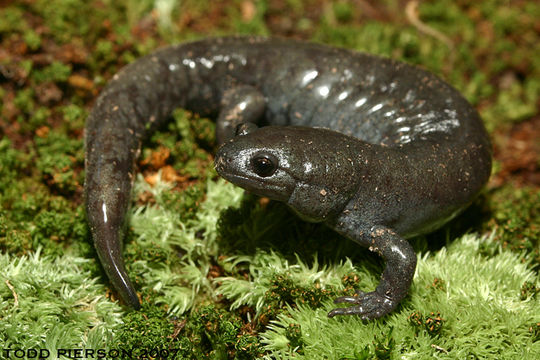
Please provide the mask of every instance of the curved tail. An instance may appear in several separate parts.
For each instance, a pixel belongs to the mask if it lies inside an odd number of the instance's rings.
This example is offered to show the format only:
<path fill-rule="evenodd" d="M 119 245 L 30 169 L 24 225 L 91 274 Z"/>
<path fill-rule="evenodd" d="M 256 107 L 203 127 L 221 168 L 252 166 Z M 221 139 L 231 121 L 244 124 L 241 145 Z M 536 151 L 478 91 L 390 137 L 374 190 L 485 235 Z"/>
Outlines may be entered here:
<path fill-rule="evenodd" d="M 127 274 L 122 254 L 122 237 L 126 214 L 128 210 L 136 160 L 141 148 L 141 140 L 151 132 L 159 122 L 167 118 L 175 107 L 182 106 L 185 101 L 182 84 L 188 84 L 186 72 L 169 66 L 171 59 L 176 58 L 183 49 L 179 47 L 172 47 L 142 58 L 125 68 L 113 78 L 98 98 L 86 122 L 85 135 L 86 156 L 85 161 L 86 174 L 85 185 L 86 206 L 87 216 L 95 246 L 104 269 L 115 288 L 125 302 L 137 310 L 140 306 L 136 292 Z"/>

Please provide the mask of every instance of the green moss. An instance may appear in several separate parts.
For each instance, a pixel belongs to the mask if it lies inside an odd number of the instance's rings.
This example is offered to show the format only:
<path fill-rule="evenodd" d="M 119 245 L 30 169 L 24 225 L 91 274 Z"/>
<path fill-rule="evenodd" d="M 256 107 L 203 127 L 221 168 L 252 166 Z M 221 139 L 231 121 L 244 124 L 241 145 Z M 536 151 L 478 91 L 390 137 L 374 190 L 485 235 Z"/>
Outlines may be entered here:
<path fill-rule="evenodd" d="M 9 216 L 13 221 L 22 223 L 26 222 L 30 222 L 39 211 L 47 206 L 49 194 L 46 188 L 43 184 L 36 182 L 31 179 L 26 178 L 22 180 L 14 179 L 13 183 L 8 183 L 8 186 L 2 197 L 2 207 L 7 210 L 9 210 Z"/>
<path fill-rule="evenodd" d="M 71 193 L 78 189 L 83 183 L 81 170 L 84 157 L 82 140 L 74 139 L 59 131 L 51 131 L 44 137 L 37 137 L 35 140 L 38 157 L 36 166 L 44 180 L 49 186 L 65 194 Z"/>
<path fill-rule="evenodd" d="M 413 312 L 409 317 L 409 321 L 411 325 L 415 328 L 415 334 L 418 335 L 420 331 L 425 331 L 429 336 L 433 337 L 437 337 L 441 332 L 442 327 L 443 329 L 444 320 L 439 313 L 436 314 L 432 312 L 429 315 L 425 316 L 419 312 Z"/>
<path fill-rule="evenodd" d="M 21 229 L 20 226 L 9 218 L 6 211 L 0 211 L 0 249 L 4 252 L 19 256 L 26 253 L 32 249 L 32 238 L 29 230 Z"/>
<path fill-rule="evenodd" d="M 310 307 L 317 308 L 321 306 L 323 301 L 327 301 L 331 298 L 337 297 L 337 292 L 329 289 L 323 289 L 316 285 L 314 286 L 298 286 L 289 273 L 282 275 L 275 275 L 270 281 L 270 287 L 265 296 L 264 301 L 270 308 L 279 308 L 285 306 L 283 305 L 293 306 L 297 303 L 305 304 Z"/>
<path fill-rule="evenodd" d="M 332 4 L 332 9 L 334 13 L 334 15 L 337 21 L 342 22 L 348 22 L 352 19 L 353 15 L 353 9 L 352 4 L 349 3 L 344 1 L 337 1 Z"/>
<path fill-rule="evenodd" d="M 29 120 L 29 124 L 31 129 L 37 129 L 40 127 L 45 126 L 47 125 L 47 121 L 50 117 L 51 116 L 51 112 L 48 108 L 44 107 L 38 107 L 31 115 L 30 119 Z"/>
<path fill-rule="evenodd" d="M 242 359 L 252 359 L 262 355 L 262 349 L 253 338 L 253 335 L 243 328 L 243 321 L 238 316 L 213 306 L 210 306 L 202 308 L 194 313 L 190 318 L 186 327 L 188 337 L 192 338 L 201 349 L 206 358 L 225 359 L 229 358 Z"/>
<path fill-rule="evenodd" d="M 92 67 L 98 69 L 103 68 L 107 65 L 114 63 L 117 59 L 117 55 L 114 48 L 114 44 L 112 41 L 104 39 L 99 39 L 96 44 L 94 50 L 90 56 L 89 63 Z"/>
<path fill-rule="evenodd" d="M 79 131 L 84 128 L 84 124 L 88 114 L 87 110 L 82 107 L 75 104 L 69 104 L 64 106 L 59 109 L 63 116 L 65 130 L 69 133 Z"/>
<path fill-rule="evenodd" d="M 34 226 L 31 233 L 35 249 L 40 243 L 44 248 L 44 253 L 48 254 L 54 252 L 58 254 L 62 253 L 64 247 L 70 242 L 79 242 L 86 241 L 88 234 L 85 215 L 81 206 L 72 211 L 70 204 L 63 198 L 57 198 L 59 202 L 63 204 L 62 208 L 55 208 L 52 205 L 50 210 L 45 210 L 41 211 L 34 217 L 33 222 Z M 63 243 L 62 246 L 56 246 L 57 241 Z"/>
<path fill-rule="evenodd" d="M 203 200 L 205 194 L 204 191 L 204 187 L 202 183 L 198 183 L 192 186 L 191 186 L 180 192 L 164 192 L 162 198 L 163 206 L 176 213 L 180 220 L 183 222 L 194 219 L 196 215 L 198 207 Z"/>
<path fill-rule="evenodd" d="M 533 338 L 533 341 L 536 342 L 540 341 L 540 323 L 534 323 L 536 324 L 532 324 L 529 328 L 529 331 L 531 334 Z"/>
<path fill-rule="evenodd" d="M 376 336 L 373 342 L 375 358 L 378 359 L 390 359 L 391 355 L 395 348 L 396 342 L 392 335 L 393 328 L 391 326 L 386 333 L 381 333 L 380 336 Z"/>
<path fill-rule="evenodd" d="M 22 8 L 13 6 L 8 6 L 0 9 L 0 17 L 3 21 L 0 21 L 0 34 L 8 34 L 24 30 L 28 26 L 24 18 L 24 11 Z"/>
<path fill-rule="evenodd" d="M 483 357 L 526 358 L 540 351 L 540 345 L 535 339 L 534 327 L 530 326 L 538 316 L 538 303 L 530 297 L 520 300 L 520 289 L 525 281 L 538 282 L 536 276 L 521 261 L 521 257 L 505 250 L 491 258 L 485 258 L 477 254 L 482 243 L 490 243 L 493 239 L 483 239 L 469 235 L 456 240 L 447 247 L 431 255 L 427 254 L 419 258 L 417 275 L 409 296 L 395 312 L 383 319 L 365 323 L 360 326 L 357 318 L 352 317 L 326 318 L 326 312 L 335 305 L 328 302 L 321 308 L 312 308 L 302 305 L 287 308 L 261 335 L 266 349 L 273 358 L 280 359 L 296 358 L 303 359 L 343 358 L 348 359 L 381 357 L 393 358 L 408 354 L 420 354 L 427 359 L 443 352 L 451 358 Z M 299 324 L 302 334 L 303 354 L 295 353 L 289 338 L 291 324 Z M 434 278 L 445 280 L 446 287 L 444 291 L 436 290 L 431 286 Z M 332 266 L 325 273 L 333 272 Z"/>
<path fill-rule="evenodd" d="M 267 25 L 265 22 L 265 16 L 267 15 L 268 5 L 268 1 L 257 1 L 250 4 L 254 6 L 254 10 L 252 15 L 249 19 L 242 15 L 242 11 L 241 6 L 233 7 L 229 7 L 227 13 L 233 19 L 233 29 L 235 33 L 246 35 L 269 35 Z"/>
<path fill-rule="evenodd" d="M 115 340 L 110 346 L 117 349 L 168 349 L 174 347 L 174 339 L 172 336 L 175 327 L 173 322 L 167 318 L 166 313 L 158 307 L 146 304 L 144 304 L 141 310 L 131 312 L 125 315 L 123 319 L 123 323 L 119 328 L 115 335 Z"/>
<path fill-rule="evenodd" d="M 364 324 L 354 317 L 326 318 L 334 297 L 376 287 L 383 265 L 377 258 L 326 229 L 294 219 L 284 205 L 262 203 L 251 197 L 240 205 L 241 190 L 223 182 L 205 184 L 215 176 L 209 154 L 215 149 L 214 124 L 178 110 L 174 120 L 148 141 L 145 155 L 162 145 L 172 150 L 167 163 L 188 178 L 179 184 L 158 182 L 152 188 L 139 176 L 133 193 L 147 205 L 132 208 L 125 246 L 126 263 L 144 303 L 143 312 L 126 314 L 106 296 L 106 283 L 88 238 L 82 204 L 82 128 L 94 95 L 120 67 L 162 44 L 230 32 L 262 35 L 271 31 L 398 58 L 427 68 L 446 78 L 480 109 L 490 131 L 503 129 L 538 116 L 540 61 L 536 23 L 540 15 L 540 6 L 535 2 L 482 1 L 477 3 L 447 0 L 420 3 L 419 19 L 448 37 L 451 47 L 405 23 L 402 6 L 391 0 L 372 5 L 377 21 L 354 2 L 336 1 L 322 6 L 320 1 L 184 1 L 165 11 L 158 2 L 43 0 L 32 2 L 15 2 L 0 8 L 0 40 L 10 58 L 3 60 L 0 93 L 3 121 L 0 133 L 0 346 L 42 347 L 53 350 L 60 347 L 111 348 L 115 346 L 177 348 L 181 358 L 255 358 L 358 359 L 410 357 L 427 358 L 531 358 L 539 352 L 538 261 L 538 188 L 514 189 L 506 185 L 485 195 L 493 217 L 483 230 L 497 230 L 492 240 L 470 236 L 455 240 L 432 254 L 422 254 L 411 293 L 389 317 Z M 38 85 L 56 85 L 63 93 L 62 99 L 42 107 Z M 95 87 L 87 94 L 66 81 L 73 74 L 89 78 Z M 69 63 L 71 52 L 82 46 L 89 58 Z M 245 18 L 244 7 L 255 4 L 253 18 Z M 36 129 L 47 125 L 48 133 Z"/>
<path fill-rule="evenodd" d="M 537 109 L 536 105 L 537 97 L 540 93 L 540 81 L 536 80 L 528 80 L 525 85 L 515 82 L 507 89 L 498 93 L 494 105 L 482 113 L 483 117 L 487 119 L 490 124 L 498 122 L 498 119 L 504 119 L 504 123 L 516 123 L 532 117 L 537 113 Z"/>
<path fill-rule="evenodd" d="M 32 76 L 35 82 L 39 83 L 52 82 L 65 82 L 68 78 L 72 70 L 70 65 L 65 64 L 58 61 L 54 61 L 49 65 L 48 65 L 42 69 L 37 70 L 37 69 L 32 72 Z"/>
<path fill-rule="evenodd" d="M 124 318 L 124 323 L 117 332 L 112 348 L 122 349 L 137 354 L 143 349 L 150 351 L 154 349 L 168 349 L 175 358 L 192 359 L 253 359 L 262 356 L 262 348 L 258 345 L 255 337 L 243 325 L 241 318 L 222 309 L 212 306 L 203 307 L 195 311 L 189 316 L 181 320 L 168 317 L 164 311 L 154 306 L 144 305 L 141 311 L 128 313 Z"/>
<path fill-rule="evenodd" d="M 289 342 L 291 348 L 294 349 L 296 353 L 302 354 L 303 352 L 302 348 L 304 344 L 304 341 L 302 337 L 302 333 L 300 324 L 289 324 L 289 326 L 286 330 L 285 335 Z"/>
<path fill-rule="evenodd" d="M 88 14 L 95 14 L 100 8 L 95 6 L 94 2 L 83 2 L 76 0 L 39 0 L 30 4 L 33 11 L 40 14 L 45 25 L 50 29 L 51 33 L 56 40 L 63 43 L 68 42 L 75 36 L 88 36 L 92 24 L 93 16 L 88 16 Z"/>
<path fill-rule="evenodd" d="M 512 250 L 520 253 L 524 251 L 532 261 L 531 266 L 537 270 L 540 265 L 540 193 L 537 189 L 531 188 L 526 188 L 516 189 L 510 186 L 506 186 L 496 191 L 495 191 L 489 199 L 489 206 L 493 214 L 492 218 L 486 226 L 491 229 L 493 228 L 497 229 L 495 240 Z"/>
<path fill-rule="evenodd" d="M 215 297 L 215 290 L 208 276 L 212 263 L 216 261 L 217 256 L 216 235 L 215 229 L 219 213 L 227 204 L 239 201 L 241 191 L 223 182 L 215 183 L 209 182 L 206 191 L 206 200 L 199 205 L 197 213 L 184 219 L 175 212 L 175 205 L 168 207 L 169 202 L 164 193 L 171 190 L 173 184 L 160 182 L 151 187 L 139 176 L 135 184 L 134 193 L 149 192 L 157 202 L 153 205 L 133 209 L 130 215 L 130 236 L 125 245 L 128 270 L 142 286 L 142 292 L 152 303 L 167 304 L 171 314 L 180 314 L 200 302 Z"/>
<path fill-rule="evenodd" d="M 2 220 L 4 226 L 0 239 L 0 248 L 15 254 L 24 254 L 41 246 L 45 254 L 61 254 L 67 242 L 76 242 L 85 241 L 87 236 L 87 227 L 85 217 L 81 206 L 76 206 L 62 197 L 50 195 L 44 185 L 27 179 L 20 181 L 14 179 L 13 183 L 9 184 L 0 199 L 0 209 L 4 209 Z M 25 195 L 20 196 L 21 192 Z"/>
<path fill-rule="evenodd" d="M 41 39 L 40 37 L 35 31 L 31 30 L 27 30 L 24 34 L 24 40 L 25 42 L 31 50 L 37 50 L 41 45 Z"/>
<path fill-rule="evenodd" d="M 14 149 L 11 141 L 6 137 L 0 138 L 0 179 L 4 179 L 0 183 L 0 199 L 5 197 L 5 193 L 11 185 L 12 182 L 17 178 L 18 174 L 28 161 L 26 156 L 21 152 Z"/>
<path fill-rule="evenodd" d="M 27 349 L 32 348 L 47 349 L 54 354 L 58 348 L 103 348 L 111 339 L 112 330 L 120 323 L 120 308 L 101 296 L 96 296 L 106 290 L 82 266 L 90 260 L 66 254 L 54 257 L 42 256 L 39 250 L 26 256 L 18 257 L 0 252 L 0 267 L 2 271 L 0 275 L 0 341 L 1 349 L 18 348 Z"/>
<path fill-rule="evenodd" d="M 197 178 L 203 181 L 210 176 L 214 175 L 212 160 L 210 153 L 213 149 L 215 142 L 215 137 L 214 133 L 215 125 L 209 120 L 191 116 L 188 112 L 181 110 L 177 110 L 174 114 L 175 121 L 170 122 L 167 127 L 166 131 L 158 131 L 151 137 L 151 142 L 156 145 L 160 145 L 170 149 L 170 161 L 181 175 L 186 175 L 192 178 Z M 143 154 L 143 158 L 148 157 L 151 149 L 147 148 Z"/>
<path fill-rule="evenodd" d="M 523 286 L 522 284 L 520 300 L 525 300 L 529 298 L 535 299 L 540 292 L 540 287 L 537 287 L 533 282 L 528 281 L 523 284 Z"/>
<path fill-rule="evenodd" d="M 61 254 L 67 243 L 85 241 L 87 236 L 87 227 L 82 207 L 63 197 L 51 195 L 50 189 L 45 186 L 42 180 L 54 180 L 53 188 L 64 190 L 68 189 L 67 183 L 58 181 L 61 177 L 56 175 L 59 170 L 56 166 L 62 163 L 62 159 L 68 159 L 65 166 L 74 167 L 74 155 L 81 147 L 81 141 L 57 136 L 56 132 L 50 132 L 51 138 L 37 138 L 38 151 L 20 151 L 15 149 L 7 138 L 1 139 L 0 145 L 0 176 L 3 180 L 0 184 L 0 210 L 2 214 L 1 219 L 3 224 L 0 236 L 0 248 L 14 254 L 23 254 L 42 247 L 45 254 Z M 38 172 L 32 166 L 37 154 L 41 154 L 36 163 L 43 168 L 42 178 L 37 176 Z M 77 180 L 71 190 L 73 191 L 80 186 Z M 73 174 L 72 168 L 61 171 Z M 78 153 L 80 164 L 82 164 L 82 153 Z M 50 168 L 45 166 L 48 160 Z M 57 152 L 53 157 L 52 152 Z"/>
<path fill-rule="evenodd" d="M 35 107 L 34 96 L 34 90 L 30 88 L 26 88 L 18 91 L 14 100 L 14 103 L 21 112 L 29 114 L 33 111 Z"/>

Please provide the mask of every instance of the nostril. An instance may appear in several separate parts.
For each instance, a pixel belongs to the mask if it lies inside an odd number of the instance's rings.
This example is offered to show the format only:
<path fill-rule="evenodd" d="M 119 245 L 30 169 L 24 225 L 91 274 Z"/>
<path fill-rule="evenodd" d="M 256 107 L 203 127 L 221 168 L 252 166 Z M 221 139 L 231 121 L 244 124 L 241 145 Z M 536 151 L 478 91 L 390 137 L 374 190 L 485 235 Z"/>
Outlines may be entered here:
<path fill-rule="evenodd" d="M 214 162 L 215 166 L 216 169 L 220 170 L 224 169 L 227 165 L 227 164 L 231 163 L 232 160 L 224 154 L 221 154 L 217 155 Z"/>

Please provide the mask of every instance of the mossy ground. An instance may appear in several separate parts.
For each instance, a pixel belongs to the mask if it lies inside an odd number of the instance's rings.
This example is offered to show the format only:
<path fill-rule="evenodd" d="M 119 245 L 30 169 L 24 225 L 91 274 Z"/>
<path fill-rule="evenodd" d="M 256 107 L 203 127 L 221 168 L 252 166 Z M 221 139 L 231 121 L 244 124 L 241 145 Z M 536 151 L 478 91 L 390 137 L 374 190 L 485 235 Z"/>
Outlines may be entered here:
<path fill-rule="evenodd" d="M 539 148 L 540 116 L 540 5 L 535 1 L 425 1 L 416 10 L 400 1 L 244 0 L 206 1 L 135 1 L 25 0 L 0 4 L 0 320 L 0 359 L 7 349 L 46 349 L 53 353 L 61 348 L 114 349 L 148 350 L 153 357 L 176 353 L 176 358 L 303 358 L 310 359 L 433 358 L 535 358 L 540 354 L 539 243 L 540 235 Z M 374 288 L 382 268 L 382 262 L 326 229 L 294 219 L 282 205 L 242 196 L 242 191 L 218 179 L 212 168 L 213 122 L 177 110 L 173 121 L 145 143 L 125 247 L 127 265 L 145 305 L 141 312 L 130 312 L 116 302 L 90 243 L 82 202 L 84 120 L 94 99 L 108 79 L 124 65 L 162 45 L 196 38 L 228 34 L 259 34 L 301 38 L 393 57 L 427 68 L 454 84 L 479 110 L 494 141 L 495 171 L 485 191 L 465 214 L 434 234 L 412 241 L 421 258 L 411 294 L 391 316 L 366 324 L 355 318 L 325 318 L 335 296 L 359 288 Z"/>

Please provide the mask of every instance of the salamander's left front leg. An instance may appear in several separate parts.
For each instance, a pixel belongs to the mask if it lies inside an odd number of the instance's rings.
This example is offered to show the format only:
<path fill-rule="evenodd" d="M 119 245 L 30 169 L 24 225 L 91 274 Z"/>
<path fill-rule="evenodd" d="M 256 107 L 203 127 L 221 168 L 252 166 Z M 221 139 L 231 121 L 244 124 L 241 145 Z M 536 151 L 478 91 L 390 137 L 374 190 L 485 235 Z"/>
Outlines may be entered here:
<path fill-rule="evenodd" d="M 335 303 L 347 303 L 354 304 L 354 306 L 343 308 L 337 308 L 329 312 L 328 316 L 333 317 L 337 315 L 358 315 L 364 320 L 369 320 L 381 317 L 391 312 L 407 294 L 414 275 L 416 264 L 416 255 L 412 247 L 407 241 L 390 229 L 382 226 L 375 226 L 367 231 L 351 234 L 348 230 L 342 233 L 362 245 L 368 247 L 370 251 L 376 252 L 386 260 L 386 266 L 382 275 L 380 283 L 373 292 L 365 293 L 357 290 L 357 296 L 346 296 L 335 299 Z"/>
<path fill-rule="evenodd" d="M 263 95 L 257 88 L 247 85 L 233 87 L 225 92 L 221 101 L 221 106 L 219 115 L 216 121 L 216 135 L 219 146 L 235 136 L 238 125 L 246 123 L 249 124 L 257 124 L 264 113 L 266 107 L 266 103 Z"/>

